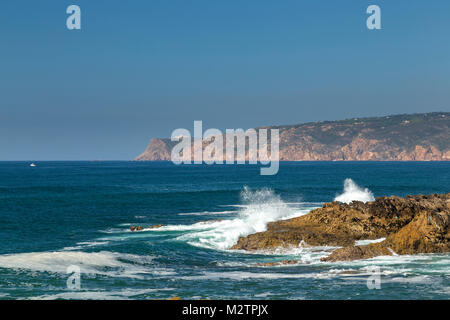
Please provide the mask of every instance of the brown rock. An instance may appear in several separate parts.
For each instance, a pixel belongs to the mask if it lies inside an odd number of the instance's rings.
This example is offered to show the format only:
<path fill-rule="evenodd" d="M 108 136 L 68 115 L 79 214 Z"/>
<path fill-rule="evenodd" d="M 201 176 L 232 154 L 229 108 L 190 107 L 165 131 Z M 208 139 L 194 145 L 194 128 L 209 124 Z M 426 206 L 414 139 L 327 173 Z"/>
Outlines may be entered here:
<path fill-rule="evenodd" d="M 444 211 L 426 211 L 424 210 L 417 215 L 411 222 L 397 232 L 390 235 L 387 238 L 384 242 L 384 245 L 388 247 L 398 254 L 432 253 L 450 252 L 450 230 L 449 226 L 450 210 Z"/>
<path fill-rule="evenodd" d="M 343 246 L 335 251 L 329 256 L 321 260 L 326 261 L 352 260 L 369 258 L 381 255 L 444 252 L 450 252 L 449 239 L 450 193 L 440 195 L 396 197 L 381 197 L 372 202 L 364 203 L 355 201 L 349 204 L 341 204 L 337 202 L 325 203 L 323 207 L 312 211 L 306 215 L 288 220 L 273 222 L 268 225 L 267 231 L 254 234 L 239 239 L 232 249 L 254 250 L 271 249 L 278 247 L 296 247 L 302 242 L 314 246 L 318 245 Z M 378 239 L 383 237 L 387 238 L 383 242 L 375 243 L 364 246 L 353 246 L 356 240 Z"/>
<path fill-rule="evenodd" d="M 148 228 L 151 229 L 160 228 L 164 226 L 163 224 L 155 224 L 157 225 L 153 225 Z"/>
<path fill-rule="evenodd" d="M 269 127 L 262 127 L 267 129 L 275 128 L 279 130 L 279 161 L 309 161 L 326 160 L 349 161 L 374 160 L 407 161 L 450 161 L 450 113 L 438 112 L 432 113 L 401 115 L 396 115 L 385 117 L 365 118 L 300 124 L 296 125 Z M 173 147 L 178 143 L 167 139 L 152 139 L 144 152 L 134 159 L 141 161 L 170 160 Z M 202 145 L 204 149 L 211 143 L 212 139 L 204 139 Z M 248 160 L 248 149 L 243 160 Z M 226 152 L 224 151 L 222 160 L 226 160 Z M 194 151 L 192 145 L 191 156 L 194 157 Z M 262 128 L 255 128 L 256 132 Z M 226 134 L 222 137 L 225 141 Z"/>
<path fill-rule="evenodd" d="M 350 246 L 334 250 L 330 255 L 321 259 L 321 261 L 327 261 L 331 262 L 338 261 L 348 261 L 362 259 L 366 259 L 381 255 L 392 255 L 391 251 L 383 245 L 379 243 L 371 244 L 364 246 Z"/>
<path fill-rule="evenodd" d="M 130 229 L 132 231 L 141 231 L 145 229 L 141 226 L 131 226 Z M 154 229 L 159 228 L 165 226 L 162 224 L 157 224 L 155 225 L 150 226 L 146 229 Z"/>

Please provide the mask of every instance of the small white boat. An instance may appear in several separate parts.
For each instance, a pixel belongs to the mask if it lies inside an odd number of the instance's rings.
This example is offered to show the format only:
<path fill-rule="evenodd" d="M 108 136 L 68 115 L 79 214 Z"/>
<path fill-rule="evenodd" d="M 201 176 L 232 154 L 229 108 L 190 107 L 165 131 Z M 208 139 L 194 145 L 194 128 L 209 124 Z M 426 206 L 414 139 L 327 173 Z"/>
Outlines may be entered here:
<path fill-rule="evenodd" d="M 32 164 L 31 162 L 30 167 L 36 167 L 36 166 L 33 162 Z"/>

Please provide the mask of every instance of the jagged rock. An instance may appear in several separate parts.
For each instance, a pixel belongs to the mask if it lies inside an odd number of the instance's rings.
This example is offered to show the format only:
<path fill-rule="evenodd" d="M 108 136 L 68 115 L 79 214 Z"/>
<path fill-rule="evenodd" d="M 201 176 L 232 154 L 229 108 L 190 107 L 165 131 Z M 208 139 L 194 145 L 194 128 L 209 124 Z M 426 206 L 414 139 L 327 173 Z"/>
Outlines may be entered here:
<path fill-rule="evenodd" d="M 423 211 L 415 217 L 413 221 L 395 233 L 387 237 L 386 241 L 386 245 L 398 254 L 413 254 L 418 252 L 425 253 L 448 252 L 450 251 L 450 234 L 449 225 L 450 211 L 441 211 L 437 210 L 433 212 Z M 450 200 L 447 200 L 447 204 L 449 204 Z"/>
<path fill-rule="evenodd" d="M 267 231 L 254 234 L 239 239 L 232 249 L 254 250 L 273 249 L 277 247 L 297 247 L 302 241 L 308 245 L 317 246 L 339 246 L 344 247 L 335 250 L 331 255 L 322 259 L 324 261 L 334 261 L 364 259 L 381 255 L 450 252 L 449 239 L 450 193 L 440 195 L 396 197 L 381 197 L 372 202 L 364 203 L 355 201 L 349 204 L 342 204 L 337 202 L 325 203 L 322 208 L 316 209 L 306 215 L 292 219 L 268 223 Z M 354 246 L 355 240 L 372 240 L 385 237 L 384 241 L 363 246 Z"/>

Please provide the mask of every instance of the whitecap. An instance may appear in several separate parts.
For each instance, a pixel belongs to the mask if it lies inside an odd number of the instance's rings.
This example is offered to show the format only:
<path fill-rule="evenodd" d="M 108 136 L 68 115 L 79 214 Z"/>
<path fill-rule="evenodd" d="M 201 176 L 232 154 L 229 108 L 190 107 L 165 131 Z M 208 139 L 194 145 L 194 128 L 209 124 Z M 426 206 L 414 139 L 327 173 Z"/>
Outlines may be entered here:
<path fill-rule="evenodd" d="M 0 268 L 3 268 L 67 274 L 67 267 L 74 265 L 80 267 L 82 274 L 100 275 L 115 277 L 143 278 L 146 274 L 169 275 L 174 273 L 171 270 L 158 268 L 152 265 L 153 256 L 142 256 L 105 251 L 97 252 L 65 251 L 55 251 L 51 252 L 35 252 L 14 254 L 0 255 Z"/>
<path fill-rule="evenodd" d="M 376 243 L 378 243 L 383 241 L 387 238 L 382 237 L 384 238 L 382 238 L 371 240 L 359 240 L 355 241 L 355 246 L 360 246 Z"/>
<path fill-rule="evenodd" d="M 238 213 L 238 211 L 232 210 L 228 210 L 224 211 L 208 211 L 196 212 L 178 213 L 178 215 L 183 216 L 200 216 L 219 215 L 234 214 Z"/>
<path fill-rule="evenodd" d="M 160 231 L 167 230 L 198 230 L 198 232 L 190 232 L 177 238 L 178 240 L 185 241 L 192 245 L 202 247 L 223 250 L 230 249 L 237 241 L 240 237 L 259 232 L 265 231 L 268 223 L 300 216 L 309 213 L 312 208 L 308 207 L 303 209 L 295 209 L 288 205 L 277 195 L 271 189 L 264 189 L 252 191 L 245 187 L 241 194 L 242 201 L 247 205 L 240 209 L 237 218 L 219 221 L 203 225 L 198 223 L 190 226 L 176 226 L 159 228 Z"/>
<path fill-rule="evenodd" d="M 334 201 L 337 201 L 345 203 L 349 203 L 353 201 L 358 201 L 367 202 L 375 200 L 373 193 L 368 189 L 359 187 L 352 179 L 348 178 L 344 182 L 344 188 L 343 193 L 335 197 Z"/>

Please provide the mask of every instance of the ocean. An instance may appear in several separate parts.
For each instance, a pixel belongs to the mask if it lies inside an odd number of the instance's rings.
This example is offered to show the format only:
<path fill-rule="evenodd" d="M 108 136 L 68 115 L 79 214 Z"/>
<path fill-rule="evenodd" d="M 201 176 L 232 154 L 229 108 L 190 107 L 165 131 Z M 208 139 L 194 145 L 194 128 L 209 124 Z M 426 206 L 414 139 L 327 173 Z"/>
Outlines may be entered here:
<path fill-rule="evenodd" d="M 349 199 L 356 195 L 368 200 L 378 196 L 441 193 L 450 192 L 450 162 L 282 162 L 276 176 L 261 176 L 257 165 L 175 165 L 169 162 L 38 162 L 31 168 L 29 162 L 0 162 L 0 299 L 164 299 L 176 296 L 186 299 L 450 299 L 450 254 L 424 254 L 412 256 L 391 256 L 351 262 L 327 263 L 319 261 L 334 248 L 326 247 L 304 248 L 253 253 L 229 250 L 239 237 L 264 230 L 268 222 L 300 216 L 336 198 Z M 256 264 L 286 260 L 299 260 L 296 264 L 261 268 Z M 377 269 L 378 288 L 367 286 L 374 274 Z M 143 226 L 143 231 L 131 232 L 130 226 Z M 149 229 L 155 224 L 164 224 L 161 228 Z"/>

